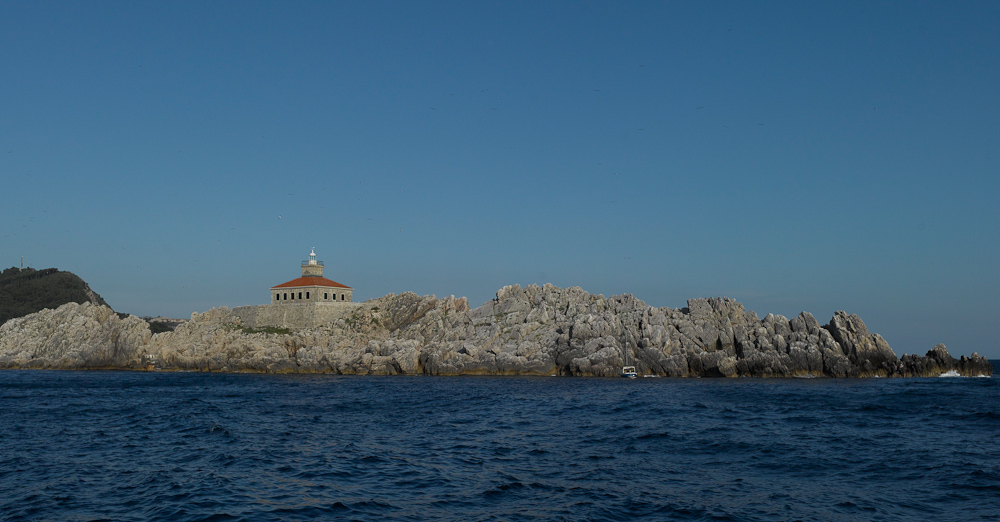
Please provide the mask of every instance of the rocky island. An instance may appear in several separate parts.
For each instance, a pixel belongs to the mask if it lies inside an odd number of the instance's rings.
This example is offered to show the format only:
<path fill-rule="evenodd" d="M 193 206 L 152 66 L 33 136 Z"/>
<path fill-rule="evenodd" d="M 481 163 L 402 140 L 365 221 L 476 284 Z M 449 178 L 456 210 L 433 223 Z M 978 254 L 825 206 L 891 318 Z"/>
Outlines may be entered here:
<path fill-rule="evenodd" d="M 606 297 L 575 288 L 512 285 L 500 289 L 493 300 L 473 309 L 464 298 L 391 294 L 344 308 L 341 314 L 321 324 L 297 328 L 251 324 L 245 311 L 223 307 L 196 314 L 172 330 L 153 334 L 149 322 L 134 316 L 121 316 L 105 305 L 72 303 L 9 320 L 0 327 L 0 368 L 77 369 L 118 369 L 122 370 L 361 374 L 617 376 L 625 364 L 634 365 L 640 374 L 670 377 L 821 377 L 899 377 L 938 376 L 949 371 L 965 376 L 992 375 L 992 364 L 978 354 L 953 358 L 943 344 L 934 347 L 924 356 L 905 355 L 900 359 L 880 335 L 870 333 L 860 317 L 838 311 L 825 326 L 806 311 L 791 319 L 769 313 L 763 318 L 728 297 L 691 299 L 683 309 L 653 307 L 629 294 Z"/>

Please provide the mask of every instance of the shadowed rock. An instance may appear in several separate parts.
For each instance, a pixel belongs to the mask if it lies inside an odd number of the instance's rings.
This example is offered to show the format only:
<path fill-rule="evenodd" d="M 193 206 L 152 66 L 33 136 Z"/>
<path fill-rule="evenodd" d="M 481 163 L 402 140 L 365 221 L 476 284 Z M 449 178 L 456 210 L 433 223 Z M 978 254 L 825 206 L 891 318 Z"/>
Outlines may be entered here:
<path fill-rule="evenodd" d="M 974 353 L 971 357 L 961 356 L 958 360 L 951 356 L 944 344 L 938 344 L 923 357 L 914 355 L 905 355 L 901 358 L 902 374 L 906 376 L 940 376 L 952 372 L 965 376 L 991 376 L 993 372 L 992 364 L 986 358 Z"/>

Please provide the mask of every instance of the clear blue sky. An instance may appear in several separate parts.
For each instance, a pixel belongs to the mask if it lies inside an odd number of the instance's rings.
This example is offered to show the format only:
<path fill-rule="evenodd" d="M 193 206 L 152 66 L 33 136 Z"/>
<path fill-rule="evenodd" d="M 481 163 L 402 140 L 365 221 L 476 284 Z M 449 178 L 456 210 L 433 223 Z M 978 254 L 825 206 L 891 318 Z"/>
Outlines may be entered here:
<path fill-rule="evenodd" d="M 1000 311 L 1000 2 L 245 2 L 0 2 L 0 265 L 62 268 L 81 276 L 119 312 L 180 317 L 213 307 L 267 303 L 269 287 L 297 277 L 311 246 L 326 263 L 326 276 L 355 288 L 355 301 L 401 292 L 465 296 L 477 307 L 505 284 L 552 283 L 609 295 L 629 292 L 655 306 L 681 307 L 689 297 L 728 296 L 763 314 L 811 312 L 824 324 L 836 309 L 858 314 L 900 354 L 924 352 L 942 341 L 955 353 L 1000 356 L 996 325 Z"/>

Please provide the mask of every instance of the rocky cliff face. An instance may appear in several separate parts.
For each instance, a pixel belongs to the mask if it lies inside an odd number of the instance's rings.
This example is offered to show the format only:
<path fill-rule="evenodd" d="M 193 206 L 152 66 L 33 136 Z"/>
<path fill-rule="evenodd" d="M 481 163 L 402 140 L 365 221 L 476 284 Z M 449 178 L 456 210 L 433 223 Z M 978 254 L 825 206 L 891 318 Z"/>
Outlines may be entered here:
<path fill-rule="evenodd" d="M 118 319 L 108 308 L 89 305 L 68 305 L 9 322 L 0 328 L 0 368 L 88 368 L 109 367 L 172 370 L 456 375 L 460 374 L 616 376 L 624 365 L 635 365 L 639 373 L 664 376 L 773 377 L 810 376 L 851 377 L 886 376 L 936 376 L 952 370 L 963 375 L 992 375 L 992 365 L 979 355 L 955 360 L 941 344 L 922 357 L 906 355 L 900 360 L 881 336 L 869 333 L 861 318 L 838 311 L 826 326 L 805 312 L 792 319 L 769 314 L 762 319 L 739 303 L 726 298 L 691 299 L 685 309 L 653 308 L 628 294 L 607 298 L 575 288 L 513 285 L 500 289 L 494 300 L 472 310 L 465 298 L 390 294 L 361 304 L 351 315 L 322 327 L 294 330 L 247 328 L 225 307 L 195 315 L 173 331 L 151 335 L 144 321 L 133 317 Z"/>

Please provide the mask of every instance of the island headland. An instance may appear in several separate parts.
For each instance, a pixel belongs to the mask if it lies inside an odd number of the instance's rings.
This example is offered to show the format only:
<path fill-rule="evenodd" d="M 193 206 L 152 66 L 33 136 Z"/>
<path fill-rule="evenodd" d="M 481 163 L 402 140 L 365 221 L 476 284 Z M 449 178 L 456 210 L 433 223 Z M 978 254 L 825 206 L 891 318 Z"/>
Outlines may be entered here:
<path fill-rule="evenodd" d="M 0 323 L 48 308 L 55 308 L 67 302 L 83 303 L 88 302 L 98 305 L 108 305 L 99 295 L 93 291 L 88 284 L 75 274 L 52 268 L 37 270 L 30 268 L 11 267 L 0 272 Z"/>
<path fill-rule="evenodd" d="M 624 365 L 635 365 L 639 374 L 672 377 L 901 377 L 938 376 L 950 372 L 964 376 L 992 375 L 992 364 L 978 354 L 953 358 L 943 344 L 935 346 L 923 356 L 897 356 L 880 335 L 870 333 L 859 316 L 837 311 L 825 326 L 806 311 L 791 319 L 771 314 L 761 318 L 738 302 L 725 297 L 690 299 L 685 308 L 653 307 L 629 294 L 607 297 L 589 293 L 578 287 L 561 288 L 548 284 L 501 287 L 494 299 L 472 309 L 465 298 L 391 294 L 364 302 L 276 304 L 234 308 L 221 307 L 195 314 L 172 330 L 153 334 L 148 320 L 117 313 L 105 305 L 73 302 L 10 320 L 0 326 L 0 368 L 160 370 L 233 372 L 440 375 L 540 375 L 617 376 Z"/>

